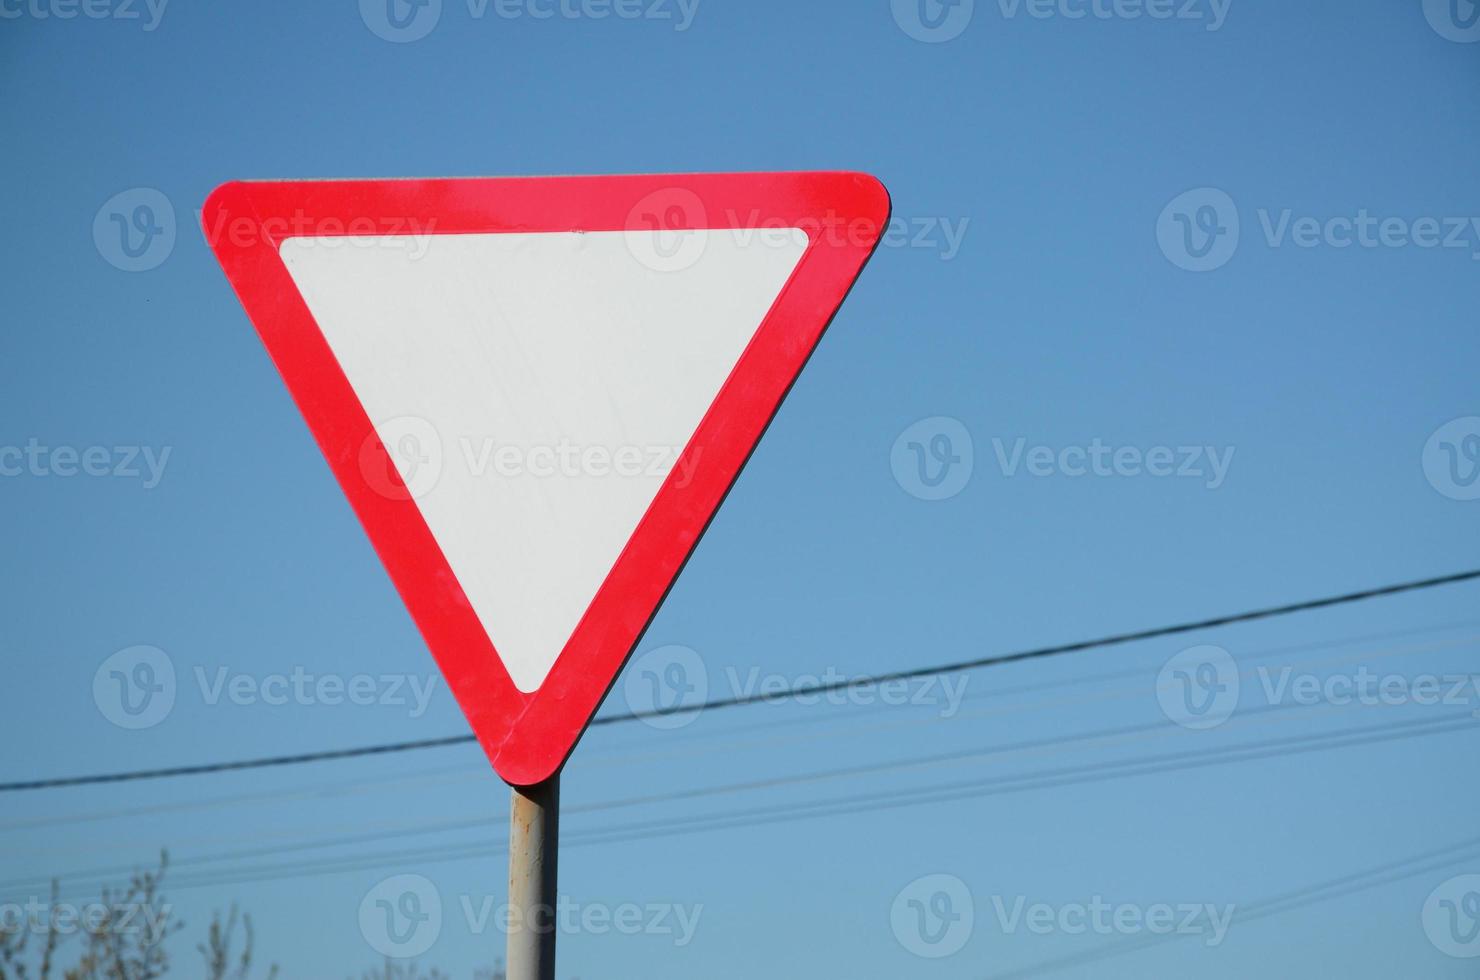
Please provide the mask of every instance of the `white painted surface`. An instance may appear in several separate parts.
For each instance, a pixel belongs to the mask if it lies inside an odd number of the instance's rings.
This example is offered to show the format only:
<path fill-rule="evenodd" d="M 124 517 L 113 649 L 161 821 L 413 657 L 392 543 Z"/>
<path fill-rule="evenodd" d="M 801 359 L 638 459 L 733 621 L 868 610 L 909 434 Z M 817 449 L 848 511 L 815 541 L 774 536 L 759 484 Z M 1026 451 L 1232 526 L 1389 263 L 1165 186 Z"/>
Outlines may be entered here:
<path fill-rule="evenodd" d="M 696 259 L 681 269 L 656 271 L 651 234 L 627 232 L 441 235 L 419 241 L 402 235 L 358 240 L 294 238 L 280 248 L 287 267 L 370 417 L 517 687 L 529 693 L 540 686 L 651 501 L 806 249 L 805 235 L 732 234 L 665 231 L 666 244 Z M 622 476 L 614 462 L 603 469 L 599 452 L 626 453 Z"/>

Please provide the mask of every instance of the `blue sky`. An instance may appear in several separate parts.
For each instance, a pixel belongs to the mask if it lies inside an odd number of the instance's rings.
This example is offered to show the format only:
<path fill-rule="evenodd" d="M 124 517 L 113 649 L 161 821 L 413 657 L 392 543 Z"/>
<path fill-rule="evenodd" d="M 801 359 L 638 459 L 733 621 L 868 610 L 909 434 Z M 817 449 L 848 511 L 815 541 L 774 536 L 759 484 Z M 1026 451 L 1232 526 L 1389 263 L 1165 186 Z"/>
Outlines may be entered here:
<path fill-rule="evenodd" d="M 950 662 L 1459 571 L 1478 564 L 1480 204 L 1470 164 L 1480 149 L 1480 31 L 1467 0 L 1083 2 L 621 2 L 453 1 L 390 9 L 371 2 L 217 4 L 0 0 L 8 305 L 0 491 L 8 521 L 0 721 L 13 750 L 0 781 L 178 765 L 457 734 L 467 727 L 201 236 L 194 216 L 213 186 L 237 178 L 860 169 L 889 186 L 900 234 L 877 253 L 602 710 L 641 700 L 641 672 L 682 660 L 716 698 L 768 677 L 850 676 Z M 910 690 L 907 704 L 782 705 L 703 714 L 685 726 L 593 729 L 566 770 L 562 892 L 593 916 L 561 939 L 561 977 L 996 977 L 1147 938 L 1154 908 L 1201 910 L 1193 934 L 1045 976 L 1468 975 L 1479 854 L 1446 852 L 1372 888 L 1254 918 L 1267 901 L 1473 839 L 1473 688 L 1459 702 L 1421 704 L 1425 681 L 1474 671 L 1476 584 L 966 674 L 964 691 Z M 6 902 L 32 895 L 31 877 L 57 874 L 81 898 L 115 865 L 145 864 L 163 846 L 176 858 L 177 962 L 189 963 L 212 910 L 237 902 L 255 917 L 260 955 L 292 977 L 344 977 L 376 964 L 385 940 L 360 912 L 403 874 L 428 881 L 443 910 L 421 962 L 464 976 L 502 954 L 503 936 L 467 910 L 503 902 L 506 790 L 473 747 L 290 768 L 8 795 L 0 816 Z M 178 688 L 165 716 L 128 729 L 93 684 L 111 656 L 169 664 Z M 368 705 L 261 696 L 292 675 L 403 679 Z M 1242 682 L 1236 699 L 1178 725 L 1176 672 Z M 1364 669 L 1409 693 L 1393 699 L 1342 697 Z M 1100 903 L 1125 911 L 1121 927 L 1075 929 Z M 635 936 L 599 923 L 626 908 L 642 911 Z"/>

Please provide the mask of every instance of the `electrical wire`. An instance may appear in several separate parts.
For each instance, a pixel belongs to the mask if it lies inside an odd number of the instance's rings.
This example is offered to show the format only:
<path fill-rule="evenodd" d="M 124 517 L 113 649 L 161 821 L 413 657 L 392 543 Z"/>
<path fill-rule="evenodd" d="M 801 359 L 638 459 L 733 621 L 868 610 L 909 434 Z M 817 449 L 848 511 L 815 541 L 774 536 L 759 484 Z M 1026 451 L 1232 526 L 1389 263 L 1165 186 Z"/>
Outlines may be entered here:
<path fill-rule="evenodd" d="M 1346 594 L 1264 608 L 1202 620 L 947 664 L 867 676 L 838 682 L 803 685 L 778 693 L 745 695 L 666 710 L 608 715 L 593 719 L 591 727 L 614 725 L 648 719 L 783 701 L 864 687 L 1003 665 L 1102 648 L 1326 608 L 1480 579 L 1480 568 L 1455 574 L 1401 583 Z M 204 764 L 77 776 L 41 778 L 0 783 L 0 792 L 30 791 L 199 775 L 339 760 L 475 743 L 476 737 L 471 734 Z"/>

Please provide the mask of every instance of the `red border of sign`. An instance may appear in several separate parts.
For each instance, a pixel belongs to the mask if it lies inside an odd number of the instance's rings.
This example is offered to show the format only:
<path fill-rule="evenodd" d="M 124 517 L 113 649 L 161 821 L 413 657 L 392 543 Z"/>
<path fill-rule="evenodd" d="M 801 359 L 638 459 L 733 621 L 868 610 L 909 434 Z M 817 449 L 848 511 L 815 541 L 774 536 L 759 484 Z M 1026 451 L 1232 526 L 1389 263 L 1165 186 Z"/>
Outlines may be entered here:
<path fill-rule="evenodd" d="M 512 178 L 231 182 L 216 189 L 205 203 L 201 222 L 211 246 L 497 772 L 513 785 L 534 785 L 559 772 L 883 234 L 890 216 L 889 194 L 877 179 L 857 172 L 788 173 Z M 433 234 L 632 230 L 655 204 L 663 210 L 666 227 L 733 229 L 801 227 L 810 239 L 802 258 L 695 433 L 684 455 L 703 462 L 681 486 L 678 466 L 660 490 L 540 689 L 527 695 L 514 686 L 413 499 L 406 493 L 372 424 L 278 255 L 282 240 L 295 235 L 405 234 L 417 227 Z M 363 474 L 361 452 L 368 445 L 399 494 L 372 487 Z"/>

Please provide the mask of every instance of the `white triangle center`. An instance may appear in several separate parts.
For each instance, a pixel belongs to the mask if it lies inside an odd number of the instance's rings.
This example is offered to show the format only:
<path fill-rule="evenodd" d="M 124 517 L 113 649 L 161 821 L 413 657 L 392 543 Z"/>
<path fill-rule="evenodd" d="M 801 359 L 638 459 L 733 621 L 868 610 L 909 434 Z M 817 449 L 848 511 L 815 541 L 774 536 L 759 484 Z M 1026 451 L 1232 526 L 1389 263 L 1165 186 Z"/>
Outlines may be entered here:
<path fill-rule="evenodd" d="M 281 256 L 517 688 L 538 690 L 647 509 L 802 256 L 808 242 L 800 230 L 740 232 L 624 232 L 483 234 L 287 239 Z"/>

